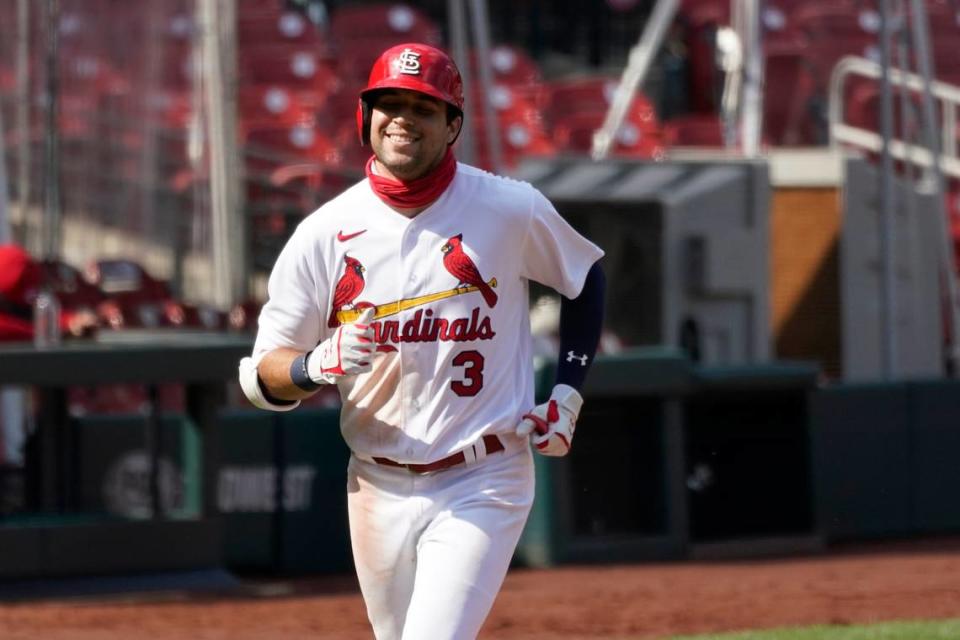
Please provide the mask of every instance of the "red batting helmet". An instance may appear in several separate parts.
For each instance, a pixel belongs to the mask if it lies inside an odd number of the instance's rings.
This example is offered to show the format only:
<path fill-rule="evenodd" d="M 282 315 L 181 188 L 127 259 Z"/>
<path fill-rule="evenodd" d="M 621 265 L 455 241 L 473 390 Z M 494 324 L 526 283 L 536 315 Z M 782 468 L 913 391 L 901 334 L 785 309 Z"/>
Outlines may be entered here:
<path fill-rule="evenodd" d="M 455 108 L 462 117 L 464 103 L 462 78 L 454 61 L 444 52 L 434 47 L 419 43 L 407 43 L 388 48 L 377 60 L 371 70 L 366 88 L 361 92 L 356 116 L 361 145 L 369 144 L 370 114 L 374 92 L 383 89 L 405 89 L 417 91 L 438 99 Z"/>

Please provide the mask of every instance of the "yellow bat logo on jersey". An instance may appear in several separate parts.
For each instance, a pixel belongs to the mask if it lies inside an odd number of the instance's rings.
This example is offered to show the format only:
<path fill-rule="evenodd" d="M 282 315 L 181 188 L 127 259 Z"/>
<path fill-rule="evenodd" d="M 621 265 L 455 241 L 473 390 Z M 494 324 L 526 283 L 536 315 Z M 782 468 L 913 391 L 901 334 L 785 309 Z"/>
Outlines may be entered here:
<path fill-rule="evenodd" d="M 375 319 L 391 316 L 403 311 L 421 306 L 439 300 L 480 290 L 477 286 L 468 286 L 466 287 L 455 287 L 451 289 L 412 298 L 395 301 L 375 306 Z M 356 308 L 347 310 L 341 310 L 337 312 L 337 319 L 343 324 L 355 322 L 366 305 L 358 304 Z M 497 278 L 491 278 L 486 284 L 493 288 L 497 287 Z"/>

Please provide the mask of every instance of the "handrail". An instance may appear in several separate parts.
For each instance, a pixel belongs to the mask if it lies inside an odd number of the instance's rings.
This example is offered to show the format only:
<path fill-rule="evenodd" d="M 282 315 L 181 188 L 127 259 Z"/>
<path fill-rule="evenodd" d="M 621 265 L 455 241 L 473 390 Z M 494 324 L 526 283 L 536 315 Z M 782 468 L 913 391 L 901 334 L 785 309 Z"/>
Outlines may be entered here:
<path fill-rule="evenodd" d="M 888 140 L 887 149 L 892 157 L 926 168 L 932 168 L 936 191 L 943 197 L 943 173 L 960 179 L 960 160 L 958 150 L 956 108 L 960 106 L 960 87 L 930 78 L 928 65 L 924 67 L 922 62 L 923 76 L 892 67 L 888 69 L 890 84 L 921 93 L 924 97 L 925 122 L 931 128 L 933 118 L 931 97 L 940 102 L 941 120 L 941 150 L 936 150 L 935 136 L 928 130 L 924 145 L 917 145 L 892 137 Z M 841 143 L 853 144 L 880 153 L 884 147 L 884 138 L 879 133 L 844 123 L 844 102 L 843 87 L 847 76 L 855 74 L 880 80 L 884 71 L 880 64 L 858 56 L 846 56 L 839 61 L 831 74 L 828 101 L 828 121 L 831 147 Z M 937 206 L 942 276 L 946 291 L 946 305 L 951 343 L 948 348 L 948 361 L 955 377 L 960 366 L 960 288 L 957 283 L 956 254 L 942 198 Z M 922 35 L 916 39 L 926 42 Z"/>
<path fill-rule="evenodd" d="M 879 133 L 849 124 L 844 122 L 844 83 L 848 76 L 855 75 L 876 79 L 882 77 L 882 68 L 880 64 L 859 56 L 845 56 L 835 66 L 831 75 L 828 99 L 828 120 L 831 147 L 841 143 L 851 144 L 876 152 L 881 151 L 883 140 Z M 953 177 L 960 178 L 960 156 L 958 152 L 956 108 L 960 106 L 960 87 L 934 79 L 930 84 L 931 94 L 941 102 L 941 130 L 942 134 L 940 160 L 941 171 Z M 925 147 L 895 139 L 890 141 L 890 152 L 894 157 L 925 167 L 932 166 L 931 152 Z M 921 92 L 925 89 L 922 76 L 891 67 L 890 72 L 890 84 Z"/>

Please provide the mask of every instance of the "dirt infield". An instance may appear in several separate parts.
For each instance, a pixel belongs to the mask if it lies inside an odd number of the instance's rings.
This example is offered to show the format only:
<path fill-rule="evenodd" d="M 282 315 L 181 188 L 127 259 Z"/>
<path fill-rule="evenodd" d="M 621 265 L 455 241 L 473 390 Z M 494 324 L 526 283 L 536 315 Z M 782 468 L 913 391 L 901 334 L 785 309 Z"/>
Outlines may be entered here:
<path fill-rule="evenodd" d="M 668 635 L 821 623 L 845 624 L 900 619 L 960 617 L 960 539 L 861 546 L 807 557 L 597 567 L 566 567 L 550 571 L 512 570 L 481 637 L 485 639 L 540 640 L 661 638 Z M 371 637 L 352 577 L 335 577 L 313 580 L 251 582 L 242 596 L 204 596 L 169 594 L 0 605 L 0 637 L 9 640 L 232 640 L 367 639 Z"/>

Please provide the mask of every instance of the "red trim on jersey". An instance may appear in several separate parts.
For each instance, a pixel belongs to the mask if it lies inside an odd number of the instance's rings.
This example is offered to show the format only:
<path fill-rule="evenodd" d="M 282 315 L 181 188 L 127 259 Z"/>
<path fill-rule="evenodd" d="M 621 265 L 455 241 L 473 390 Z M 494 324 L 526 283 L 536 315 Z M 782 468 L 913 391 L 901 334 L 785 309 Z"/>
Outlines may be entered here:
<path fill-rule="evenodd" d="M 448 149 L 443 159 L 437 167 L 426 175 L 410 181 L 401 181 L 377 175 L 373 171 L 373 164 L 376 158 L 372 155 L 366 166 L 365 171 L 370 184 L 375 194 L 389 206 L 402 209 L 424 207 L 436 200 L 446 189 L 452 181 L 456 171 L 456 161 L 451 150 Z"/>

